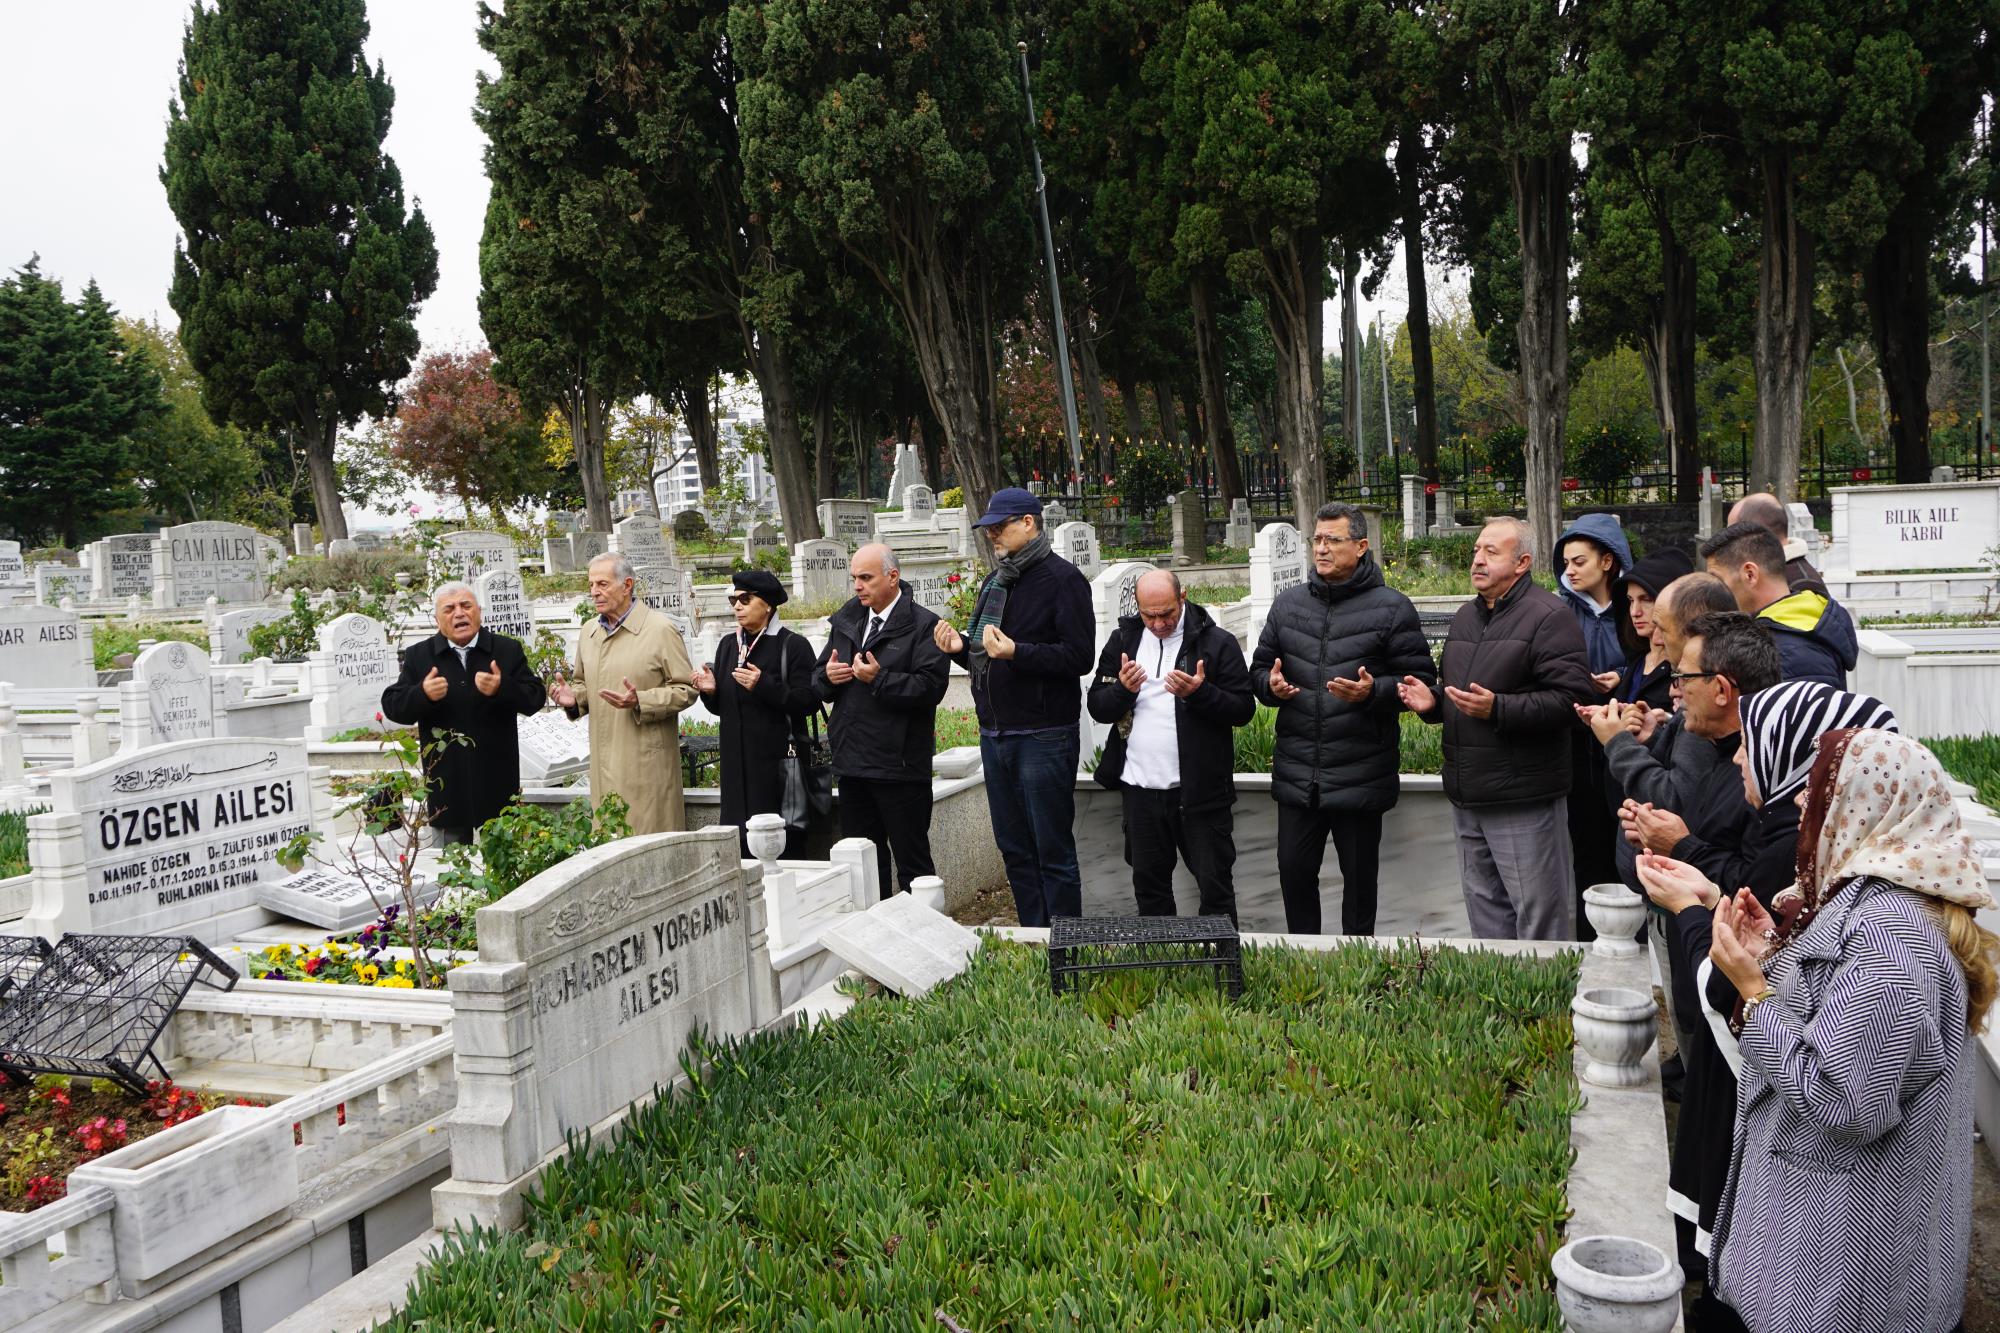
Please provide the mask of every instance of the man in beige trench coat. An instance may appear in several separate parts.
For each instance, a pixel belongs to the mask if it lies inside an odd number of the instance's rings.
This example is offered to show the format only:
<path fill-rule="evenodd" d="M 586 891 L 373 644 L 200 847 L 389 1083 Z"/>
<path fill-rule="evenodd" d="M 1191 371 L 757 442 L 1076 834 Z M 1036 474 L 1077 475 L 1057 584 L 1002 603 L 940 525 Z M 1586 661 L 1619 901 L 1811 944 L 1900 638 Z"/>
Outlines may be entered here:
<path fill-rule="evenodd" d="M 628 804 L 630 828 L 635 835 L 682 830 L 685 826 L 677 717 L 696 700 L 690 660 L 682 635 L 667 617 L 634 596 L 635 571 L 624 556 L 607 553 L 589 562 L 589 592 L 599 615 L 580 634 L 574 681 L 559 675 L 549 697 L 572 717 L 589 713 L 590 789 L 594 800 L 615 792 Z"/>

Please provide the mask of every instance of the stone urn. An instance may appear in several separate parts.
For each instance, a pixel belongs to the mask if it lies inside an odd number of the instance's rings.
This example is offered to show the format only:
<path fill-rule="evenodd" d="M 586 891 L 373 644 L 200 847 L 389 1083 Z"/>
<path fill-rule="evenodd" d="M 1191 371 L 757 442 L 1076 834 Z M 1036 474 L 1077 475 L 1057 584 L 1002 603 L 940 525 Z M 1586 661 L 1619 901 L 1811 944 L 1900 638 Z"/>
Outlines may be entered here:
<path fill-rule="evenodd" d="M 1626 988 L 1607 987 L 1582 989 L 1572 1000 L 1573 1025 L 1578 1043 L 1588 1058 L 1581 1076 L 1585 1081 L 1607 1087 L 1628 1087 L 1644 1083 L 1649 1078 L 1640 1060 L 1656 1038 L 1657 1005 L 1650 994 Z"/>
<path fill-rule="evenodd" d="M 1557 1251 L 1552 1260 L 1559 1307 L 1571 1333 L 1666 1333 L 1680 1313 L 1684 1274 L 1676 1261 L 1651 1244 L 1629 1237 L 1602 1235 L 1576 1238 Z"/>
<path fill-rule="evenodd" d="M 1623 958 L 1637 956 L 1642 950 L 1636 938 L 1645 921 L 1645 900 L 1623 884 L 1595 884 L 1585 889 L 1583 896 L 1585 914 L 1597 935 L 1593 948 L 1598 956 Z"/>
<path fill-rule="evenodd" d="M 775 812 L 750 815 L 746 825 L 746 841 L 749 852 L 769 869 L 784 848 L 788 836 L 784 818 Z"/>

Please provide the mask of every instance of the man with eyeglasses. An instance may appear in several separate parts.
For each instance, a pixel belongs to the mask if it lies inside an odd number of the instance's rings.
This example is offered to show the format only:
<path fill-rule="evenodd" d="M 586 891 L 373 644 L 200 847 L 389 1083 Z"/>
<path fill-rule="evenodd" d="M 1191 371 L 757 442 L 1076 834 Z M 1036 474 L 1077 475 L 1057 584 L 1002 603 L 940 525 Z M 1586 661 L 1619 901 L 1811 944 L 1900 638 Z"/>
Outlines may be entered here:
<path fill-rule="evenodd" d="M 1140 915 L 1176 915 L 1173 877 L 1177 853 L 1197 882 L 1200 914 L 1237 916 L 1233 880 L 1234 728 L 1250 720 L 1255 708 L 1248 671 L 1235 636 L 1214 622 L 1202 606 L 1189 603 L 1175 572 L 1156 569 L 1139 577 L 1135 589 L 1137 614 L 1123 617 L 1105 644 L 1087 700 L 1092 718 L 1113 725 L 1094 776 L 1101 786 L 1121 792 L 1126 861 L 1132 868 L 1136 903 Z"/>
<path fill-rule="evenodd" d="M 996 490 L 975 526 L 986 533 L 996 555 L 996 568 L 982 584 L 968 630 L 962 635 L 949 621 L 939 620 L 932 633 L 937 648 L 968 671 L 980 729 L 982 764 L 991 820 L 1022 926 L 1047 926 L 1054 916 L 1081 916 L 1082 895 L 1073 824 L 1080 743 L 1081 677 L 1090 670 L 1095 628 L 1089 583 L 1073 564 L 1054 553 L 1042 523 L 1042 501 L 1024 488 Z"/>
<path fill-rule="evenodd" d="M 1786 801 L 1753 813 L 1745 800 L 1740 774 L 1732 761 L 1741 736 L 1740 700 L 1779 683 L 1784 673 L 1778 645 L 1766 625 L 1737 611 L 1706 614 L 1690 624 L 1681 659 L 1674 675 L 1687 731 L 1713 744 L 1723 762 L 1708 768 L 1680 812 L 1627 799 L 1619 814 L 1628 841 L 1641 850 L 1655 852 L 1696 866 L 1713 882 L 1734 888 L 1748 886 L 1766 898 L 1790 880 L 1799 812 Z"/>
<path fill-rule="evenodd" d="M 1321 932 L 1321 872 L 1329 836 L 1334 843 L 1342 878 L 1341 928 L 1345 934 L 1372 935 L 1377 915 L 1380 840 L 1384 814 L 1399 798 L 1400 679 L 1434 680 L 1432 661 L 1417 612 L 1407 596 L 1387 586 L 1369 545 L 1366 515 L 1352 504 L 1328 503 L 1315 514 L 1312 568 L 1303 584 L 1281 592 L 1271 604 L 1251 666 L 1251 685 L 1260 700 L 1277 710 L 1271 791 L 1278 807 L 1277 847 L 1280 885 L 1289 933 Z"/>

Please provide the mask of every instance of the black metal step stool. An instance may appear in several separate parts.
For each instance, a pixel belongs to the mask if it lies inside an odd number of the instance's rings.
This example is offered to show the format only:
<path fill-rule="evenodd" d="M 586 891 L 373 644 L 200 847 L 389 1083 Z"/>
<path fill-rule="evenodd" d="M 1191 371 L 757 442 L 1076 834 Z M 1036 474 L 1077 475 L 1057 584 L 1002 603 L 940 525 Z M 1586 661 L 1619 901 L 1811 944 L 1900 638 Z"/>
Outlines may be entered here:
<path fill-rule="evenodd" d="M 1074 988 L 1081 974 L 1143 968 L 1213 967 L 1219 992 L 1226 999 L 1240 998 L 1243 990 L 1239 932 L 1228 916 L 1201 916 L 1057 917 L 1052 922 L 1048 948 L 1052 989 L 1058 995 Z"/>

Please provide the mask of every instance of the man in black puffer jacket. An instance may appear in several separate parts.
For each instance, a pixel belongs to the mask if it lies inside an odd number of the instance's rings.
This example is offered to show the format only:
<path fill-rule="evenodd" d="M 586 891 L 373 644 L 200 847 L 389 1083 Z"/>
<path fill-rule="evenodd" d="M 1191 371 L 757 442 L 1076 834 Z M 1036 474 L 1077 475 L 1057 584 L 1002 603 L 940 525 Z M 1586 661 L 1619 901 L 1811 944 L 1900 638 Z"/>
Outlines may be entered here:
<path fill-rule="evenodd" d="M 1113 725 L 1094 776 L 1102 787 L 1121 791 L 1126 860 L 1132 868 L 1136 904 L 1141 915 L 1174 915 L 1177 909 L 1172 880 L 1177 851 L 1198 884 L 1200 914 L 1236 916 L 1233 880 L 1234 728 L 1249 721 L 1256 707 L 1241 650 L 1233 634 L 1215 624 L 1203 607 L 1187 602 L 1177 576 L 1168 569 L 1142 574 L 1135 587 L 1138 614 L 1123 617 L 1105 644 L 1086 702 L 1092 719 Z"/>
<path fill-rule="evenodd" d="M 1251 684 L 1259 700 L 1277 709 L 1272 791 L 1278 806 L 1278 851 L 1280 884 L 1290 933 L 1318 934 L 1321 929 L 1320 873 L 1327 837 L 1333 838 L 1343 878 L 1342 929 L 1347 935 L 1374 933 L 1382 819 L 1399 797 L 1399 679 L 1433 680 L 1432 662 L 1417 613 L 1407 596 L 1387 587 L 1369 547 L 1365 515 L 1355 506 L 1331 502 L 1316 512 L 1312 568 L 1304 584 L 1279 593 L 1267 614 L 1251 668 Z"/>
<path fill-rule="evenodd" d="M 1530 528 L 1520 519 L 1502 517 L 1489 521 L 1478 536 L 1470 574 L 1476 596 L 1458 611 L 1449 629 L 1441 660 L 1442 691 L 1413 676 L 1401 682 L 1402 702 L 1429 722 L 1443 722 L 1444 791 L 1452 803 L 1468 922 L 1477 938 L 1571 939 L 1572 870 L 1566 813 L 1576 706 L 1602 697 L 1589 673 L 1585 643 L 1574 616 L 1553 593 L 1535 585 L 1530 575 L 1534 553 Z"/>

